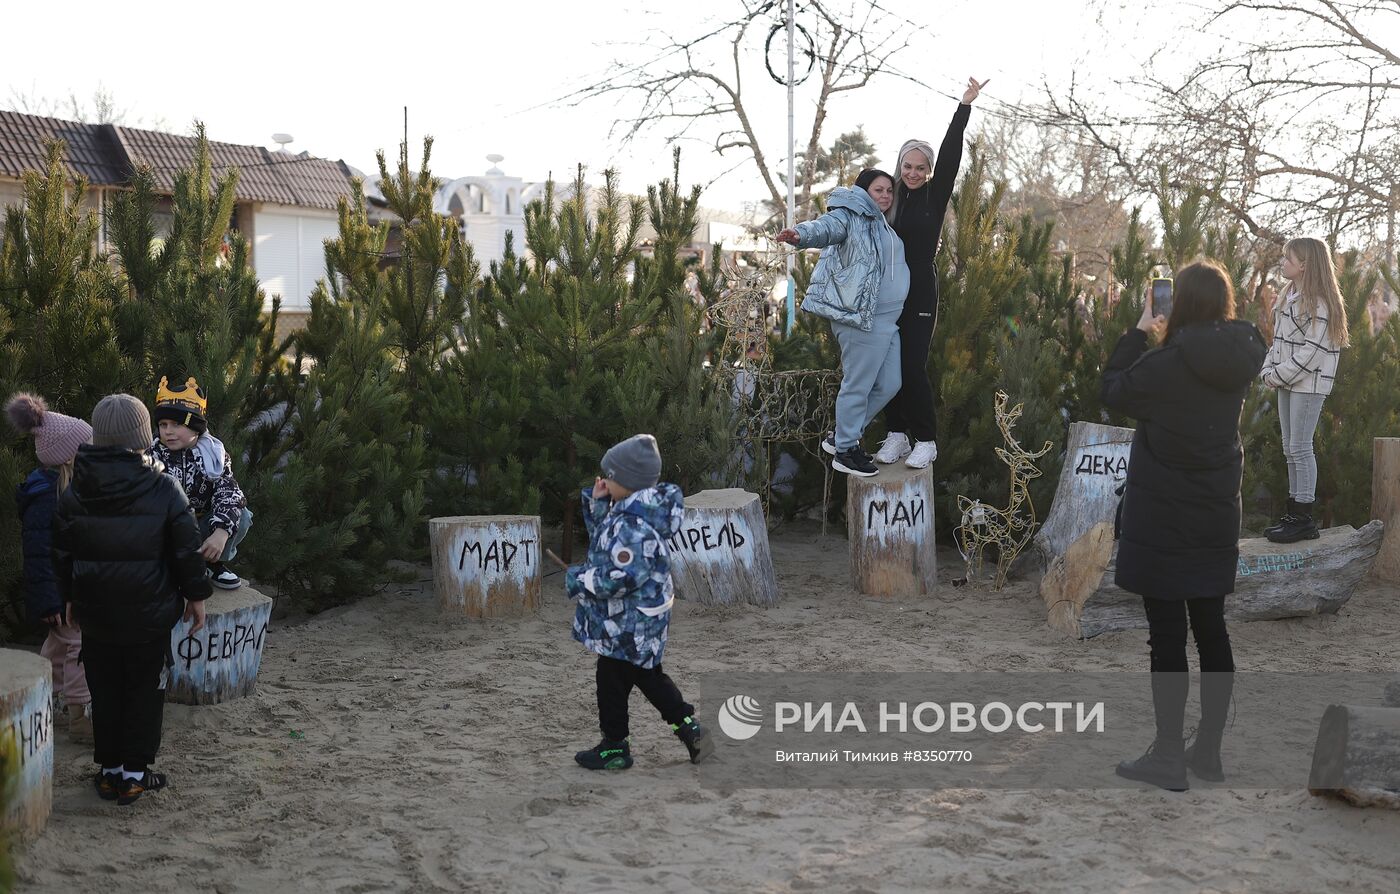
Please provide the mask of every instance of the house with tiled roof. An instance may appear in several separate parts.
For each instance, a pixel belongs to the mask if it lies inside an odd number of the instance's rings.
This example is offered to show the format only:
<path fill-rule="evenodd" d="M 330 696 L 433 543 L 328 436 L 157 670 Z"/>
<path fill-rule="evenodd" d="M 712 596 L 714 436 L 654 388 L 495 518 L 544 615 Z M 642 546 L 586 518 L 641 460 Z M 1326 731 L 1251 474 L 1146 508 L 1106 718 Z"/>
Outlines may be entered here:
<path fill-rule="evenodd" d="M 324 276 L 323 240 L 337 236 L 337 206 L 340 199 L 351 197 L 351 178 L 357 174 L 346 163 L 262 147 L 210 141 L 210 150 L 216 174 L 237 166 L 236 206 L 231 226 L 242 233 L 250 245 L 252 262 L 269 301 L 280 296 L 287 323 L 296 325 L 309 310 L 309 297 L 318 279 Z M 25 171 L 45 168 L 47 142 L 57 139 L 66 143 L 66 168 L 89 183 L 88 202 L 95 212 L 103 211 L 113 192 L 127 188 L 133 171 L 139 166 L 148 167 L 166 200 L 157 207 L 157 223 L 168 222 L 175 174 L 193 163 L 197 144 L 193 137 L 107 124 L 88 124 L 0 110 L 0 208 L 23 201 L 22 180 Z"/>

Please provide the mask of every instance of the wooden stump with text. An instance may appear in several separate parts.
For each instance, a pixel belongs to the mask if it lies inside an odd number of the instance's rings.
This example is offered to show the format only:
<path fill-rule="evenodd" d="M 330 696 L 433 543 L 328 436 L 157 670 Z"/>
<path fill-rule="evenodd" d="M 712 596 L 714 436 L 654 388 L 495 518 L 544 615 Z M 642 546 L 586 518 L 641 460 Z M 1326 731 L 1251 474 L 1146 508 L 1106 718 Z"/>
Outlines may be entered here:
<path fill-rule="evenodd" d="M 171 653 L 174 661 L 167 690 L 167 700 L 190 705 L 216 704 L 250 695 L 254 690 L 269 625 L 273 600 L 245 584 L 236 591 L 217 590 L 205 601 L 206 619 L 203 629 L 190 633 L 190 622 L 180 621 L 171 632 Z"/>
<path fill-rule="evenodd" d="M 1308 787 L 1313 795 L 1336 795 L 1357 806 L 1379 806 L 1400 809 L 1400 706 L 1375 706 L 1330 705 L 1324 713 L 1315 745 Z"/>
<path fill-rule="evenodd" d="M 1385 534 L 1374 567 L 1375 576 L 1384 581 L 1400 584 L 1400 438 L 1376 438 L 1373 442 L 1373 477 L 1372 516 L 1385 524 Z"/>
<path fill-rule="evenodd" d="M 765 520 L 759 495 L 736 488 L 703 491 L 685 498 L 685 519 L 681 529 L 668 540 L 672 574 L 678 597 L 697 601 L 703 605 L 753 604 L 776 605 L 778 594 Z"/>
<path fill-rule="evenodd" d="M 1041 571 L 1047 570 L 1053 561 L 1100 522 L 1112 524 L 1119 499 L 1115 491 L 1126 476 L 1134 429 L 1084 422 L 1071 423 L 1066 445 L 1065 458 L 1053 502 L 1034 538 L 1033 545 L 1014 566 L 1018 572 L 1032 566 Z"/>
<path fill-rule="evenodd" d="M 52 781 L 54 770 L 52 669 L 48 660 L 32 653 L 11 649 L 0 649 L 0 698 L 7 749 L 17 762 L 17 768 L 4 768 L 13 774 L 7 809 L 0 819 L 0 827 L 27 839 L 36 836 L 44 826 L 52 809 Z"/>
<path fill-rule="evenodd" d="M 444 611 L 473 618 L 519 617 L 536 611 L 541 607 L 542 584 L 539 516 L 465 516 L 434 518 L 429 521 L 431 557 L 436 598 Z"/>
<path fill-rule="evenodd" d="M 1371 569 L 1385 529 L 1380 521 L 1373 521 L 1360 529 L 1344 526 L 1323 529 L 1321 539 L 1289 544 L 1274 544 L 1263 538 L 1242 539 L 1234 591 L 1225 601 L 1225 617 L 1231 620 L 1265 620 L 1333 613 L 1349 600 L 1355 588 Z M 1147 628 L 1142 598 L 1119 588 L 1114 582 L 1115 547 L 1111 523 L 1099 523 L 1052 562 L 1040 584 L 1050 626 L 1083 639 L 1107 632 Z"/>
<path fill-rule="evenodd" d="M 934 593 L 937 587 L 934 527 L 934 488 L 931 468 L 915 470 L 901 464 L 883 467 L 878 475 L 867 478 L 848 476 L 847 512 L 852 583 L 860 593 L 883 597 L 914 596 Z"/>

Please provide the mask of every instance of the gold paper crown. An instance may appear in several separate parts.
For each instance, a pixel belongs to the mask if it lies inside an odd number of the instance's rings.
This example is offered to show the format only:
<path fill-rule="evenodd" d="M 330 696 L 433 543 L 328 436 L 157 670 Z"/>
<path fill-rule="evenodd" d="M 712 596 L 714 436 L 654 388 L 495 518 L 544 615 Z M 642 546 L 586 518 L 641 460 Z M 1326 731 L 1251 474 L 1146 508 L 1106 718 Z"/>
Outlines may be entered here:
<path fill-rule="evenodd" d="M 167 378 L 161 377 L 155 403 L 157 407 L 176 407 L 203 417 L 206 413 L 208 399 L 192 375 L 181 389 L 169 389 Z"/>

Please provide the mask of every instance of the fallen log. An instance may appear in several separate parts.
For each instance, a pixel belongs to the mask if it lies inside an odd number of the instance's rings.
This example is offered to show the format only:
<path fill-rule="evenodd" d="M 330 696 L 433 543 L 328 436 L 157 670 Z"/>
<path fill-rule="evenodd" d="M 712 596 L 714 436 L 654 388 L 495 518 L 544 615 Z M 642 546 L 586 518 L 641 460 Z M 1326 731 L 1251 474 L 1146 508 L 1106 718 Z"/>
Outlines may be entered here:
<path fill-rule="evenodd" d="M 1339 797 L 1356 806 L 1378 806 L 1400 809 L 1400 707 L 1331 705 L 1324 712 L 1314 750 L 1308 788 L 1312 794 Z"/>
<path fill-rule="evenodd" d="M 1381 542 L 1385 525 L 1376 519 L 1359 530 L 1346 525 L 1323 530 L 1320 540 L 1278 545 L 1259 537 L 1241 541 L 1235 591 L 1225 599 L 1225 616 L 1231 620 L 1264 620 L 1335 613 L 1351 596 L 1357 584 L 1369 572 Z M 1089 638 L 1106 632 L 1147 628 L 1141 597 L 1118 588 L 1113 582 L 1115 553 L 1110 524 L 1100 523 L 1074 543 L 1063 555 L 1053 560 L 1040 586 L 1050 625 L 1074 637 Z"/>

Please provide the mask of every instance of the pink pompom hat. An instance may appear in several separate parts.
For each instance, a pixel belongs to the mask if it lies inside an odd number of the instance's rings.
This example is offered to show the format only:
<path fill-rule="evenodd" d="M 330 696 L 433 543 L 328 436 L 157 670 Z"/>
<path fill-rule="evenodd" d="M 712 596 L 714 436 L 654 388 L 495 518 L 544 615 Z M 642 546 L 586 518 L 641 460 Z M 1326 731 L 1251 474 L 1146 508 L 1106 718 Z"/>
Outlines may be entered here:
<path fill-rule="evenodd" d="M 22 433 L 33 436 L 38 460 L 44 466 L 60 466 L 74 460 L 80 445 L 91 442 L 93 430 L 85 420 L 49 410 L 43 398 L 27 393 L 21 392 L 14 395 L 7 401 L 6 412 L 12 425 Z"/>

